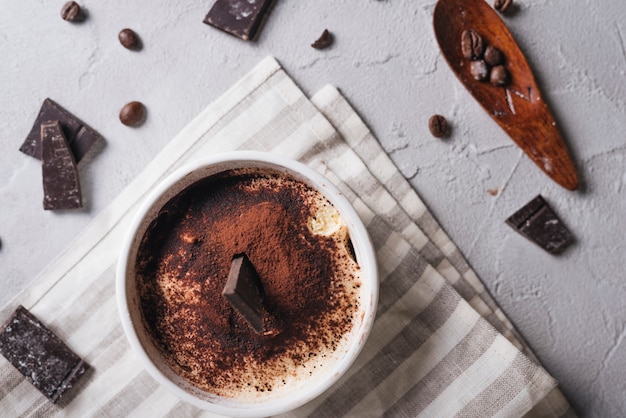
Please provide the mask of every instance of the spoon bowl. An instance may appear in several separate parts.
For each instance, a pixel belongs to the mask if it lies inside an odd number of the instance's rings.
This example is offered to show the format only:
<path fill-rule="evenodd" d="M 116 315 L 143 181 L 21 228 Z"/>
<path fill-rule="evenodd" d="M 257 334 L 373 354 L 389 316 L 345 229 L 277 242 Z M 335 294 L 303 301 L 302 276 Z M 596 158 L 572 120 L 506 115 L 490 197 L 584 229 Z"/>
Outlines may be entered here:
<path fill-rule="evenodd" d="M 433 20 L 435 35 L 443 55 L 454 73 L 469 92 L 490 116 L 531 159 L 540 169 L 561 186 L 569 190 L 576 190 L 579 182 L 575 167 L 549 107 L 543 99 L 531 69 L 524 55 L 503 21 L 495 11 L 483 0 L 439 0 L 435 8 Z M 504 86 L 494 86 L 488 82 L 474 80 L 470 70 L 470 61 L 463 56 L 461 45 L 462 32 L 471 28 L 480 35 L 486 45 L 492 45 L 504 54 L 504 65 L 509 75 L 509 82 Z"/>

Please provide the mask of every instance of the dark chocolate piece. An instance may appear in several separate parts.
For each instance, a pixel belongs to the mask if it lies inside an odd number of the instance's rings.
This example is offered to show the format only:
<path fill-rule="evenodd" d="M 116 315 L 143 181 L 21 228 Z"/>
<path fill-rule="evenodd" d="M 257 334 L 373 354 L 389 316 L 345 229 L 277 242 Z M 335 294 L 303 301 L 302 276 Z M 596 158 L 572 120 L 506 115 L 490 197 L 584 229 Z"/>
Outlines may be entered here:
<path fill-rule="evenodd" d="M 253 40 L 260 26 L 263 16 L 269 7 L 271 0 L 239 0 L 235 1 L 229 0 L 217 0 L 205 18 L 203 22 L 244 40 Z"/>
<path fill-rule="evenodd" d="M 78 163 L 91 148 L 102 136 L 79 119 L 51 99 L 46 98 L 43 103 L 39 113 L 28 136 L 20 148 L 21 152 L 41 160 L 41 150 L 40 127 L 43 122 L 58 120 L 69 143 L 76 162 Z"/>
<path fill-rule="evenodd" d="M 41 123 L 41 143 L 42 171 L 44 195 L 43 205 L 45 210 L 68 209 L 74 209 L 82 207 L 82 199 L 78 172 L 74 158 L 62 130 L 61 125 L 58 121 Z"/>
<path fill-rule="evenodd" d="M 560 252 L 569 244 L 573 241 L 573 237 L 570 231 L 561 221 L 556 214 L 549 206 L 542 196 L 539 195 L 506 220 L 506 223 L 522 235 L 535 243 L 547 251 L 554 254 Z"/>
<path fill-rule="evenodd" d="M 256 333 L 264 335 L 275 335 L 281 332 L 280 326 L 276 318 L 269 313 L 264 305 L 264 293 L 262 283 L 255 269 L 246 254 L 240 254 L 233 257 L 231 267 L 227 281 L 223 289 L 222 294 L 228 301 L 235 311 L 241 315 Z"/>
<path fill-rule="evenodd" d="M 33 315 L 20 305 L 10 319 L 0 334 L 0 353 L 27 379 L 40 391 L 53 402 L 57 402 L 88 369 L 89 365 L 78 356 L 62 341 Z"/>

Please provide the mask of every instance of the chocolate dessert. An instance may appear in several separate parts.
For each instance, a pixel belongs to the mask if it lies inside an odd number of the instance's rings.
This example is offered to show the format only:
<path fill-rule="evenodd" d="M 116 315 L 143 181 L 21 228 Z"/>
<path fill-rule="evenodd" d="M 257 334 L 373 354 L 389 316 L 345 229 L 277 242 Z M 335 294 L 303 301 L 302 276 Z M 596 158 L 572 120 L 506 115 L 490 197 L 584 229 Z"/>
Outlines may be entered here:
<path fill-rule="evenodd" d="M 360 320 L 360 296 L 361 271 L 351 250 L 347 226 L 331 203 L 319 193 L 298 180 L 277 171 L 254 169 L 237 169 L 218 174 L 194 183 L 166 203 L 149 226 L 139 246 L 136 268 L 137 286 L 144 324 L 157 348 L 173 370 L 196 387 L 219 396 L 253 401 L 259 397 L 277 396 L 295 382 L 324 372 L 345 347 L 349 333 Z M 263 309 L 280 324 L 280 332 L 258 332 L 223 294 L 235 257 L 243 253 L 252 265 L 262 290 Z"/>

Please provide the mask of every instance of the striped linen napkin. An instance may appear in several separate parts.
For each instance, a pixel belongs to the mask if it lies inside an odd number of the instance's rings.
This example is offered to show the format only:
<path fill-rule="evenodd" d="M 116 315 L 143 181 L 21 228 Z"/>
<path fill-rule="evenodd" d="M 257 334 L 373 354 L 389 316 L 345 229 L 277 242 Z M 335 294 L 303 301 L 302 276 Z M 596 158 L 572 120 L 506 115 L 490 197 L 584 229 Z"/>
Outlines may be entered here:
<path fill-rule="evenodd" d="M 345 99 L 335 87 L 327 86 L 309 100 L 272 57 L 268 57 L 184 128 L 144 170 L 26 290 L 0 311 L 0 321 L 7 319 L 19 303 L 29 309 L 93 367 L 61 405 L 53 405 L 0 356 L 0 416 L 212 416 L 180 401 L 161 387 L 140 367 L 125 339 L 118 317 L 114 291 L 115 269 L 120 244 L 138 206 L 153 187 L 176 168 L 200 156 L 239 148 L 269 151 L 300 160 L 324 174 L 351 200 L 367 227 L 376 248 L 380 271 L 380 298 L 377 317 L 371 336 L 355 364 L 337 384 L 323 395 L 285 416 L 430 416 L 437 417 L 460 416 L 573 416 L 573 412 L 559 391 L 553 378 L 543 369 L 457 249 Z"/>

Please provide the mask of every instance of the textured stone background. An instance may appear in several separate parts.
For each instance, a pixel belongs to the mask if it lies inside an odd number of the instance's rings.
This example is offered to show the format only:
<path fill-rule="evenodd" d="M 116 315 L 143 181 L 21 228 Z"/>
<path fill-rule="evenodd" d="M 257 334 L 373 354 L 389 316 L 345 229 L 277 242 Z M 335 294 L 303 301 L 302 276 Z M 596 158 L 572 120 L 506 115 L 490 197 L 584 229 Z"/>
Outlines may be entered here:
<path fill-rule="evenodd" d="M 626 416 L 626 303 L 626 236 L 623 225 L 626 218 L 626 5 L 625 0 L 517 0 L 517 8 L 505 20 L 528 58 L 577 163 L 584 184 L 577 193 L 561 189 L 538 170 L 463 89 L 438 51 L 431 24 L 435 0 L 336 0 L 316 1 L 278 0 L 257 42 L 247 44 L 201 23 L 212 2 L 195 0 L 82 1 L 90 16 L 83 24 L 69 24 L 58 17 L 63 1 L 3 1 L 0 20 L 0 303 L 5 303 L 30 282 L 119 193 L 184 125 L 268 54 L 275 56 L 308 95 L 329 83 L 337 85 L 361 115 L 459 247 L 505 311 L 534 348 L 547 369 L 561 382 L 562 388 L 581 416 L 605 417 Z M 53 98 L 93 126 L 106 138 L 106 144 L 80 171 L 87 209 L 80 212 L 52 213 L 42 211 L 41 171 L 38 162 L 17 152 L 45 97 Z M 505 218 L 541 192 L 575 234 L 578 242 L 560 257 L 551 256 L 524 240 L 503 223 Z M 133 130 L 118 123 L 118 110 L 130 100 L 144 101 L 149 113 L 146 124 Z M 453 125 L 452 137 L 444 141 L 432 138 L 427 129 L 427 120 L 432 113 L 443 113 Z M 134 53 L 121 47 L 116 35 L 124 26 L 136 30 L 144 42 L 144 50 Z M 319 52 L 309 46 L 327 27 L 337 38 L 333 48 Z"/>

